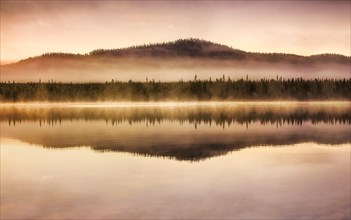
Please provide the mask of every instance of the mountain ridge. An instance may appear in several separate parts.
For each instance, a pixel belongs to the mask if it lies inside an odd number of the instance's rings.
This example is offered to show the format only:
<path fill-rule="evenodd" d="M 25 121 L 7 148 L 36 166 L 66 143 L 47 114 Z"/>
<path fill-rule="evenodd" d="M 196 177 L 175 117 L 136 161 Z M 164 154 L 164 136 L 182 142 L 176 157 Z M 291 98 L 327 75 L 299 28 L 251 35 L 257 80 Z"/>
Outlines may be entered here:
<path fill-rule="evenodd" d="M 163 43 L 149 44 L 117 49 L 97 49 L 85 54 L 59 53 L 48 53 L 35 57 L 28 58 L 12 64 L 2 65 L 0 81 L 31 82 L 41 80 L 45 81 L 52 80 L 67 82 L 105 82 L 113 79 L 122 81 L 151 79 L 165 81 L 193 80 L 196 75 L 199 79 L 222 78 L 224 74 L 232 79 L 239 79 L 248 77 L 252 79 L 276 79 L 277 75 L 283 78 L 292 78 L 301 77 L 306 79 L 321 78 L 332 78 L 337 79 L 350 78 L 351 58 L 343 55 L 331 54 L 324 54 L 308 56 L 302 56 L 293 54 L 275 53 L 254 53 L 236 49 L 220 44 L 208 41 L 190 38 Z"/>
<path fill-rule="evenodd" d="M 192 38 L 186 38 L 168 42 L 158 43 L 154 43 L 132 46 L 123 48 L 105 49 L 96 49 L 84 54 L 53 52 L 45 53 L 41 55 L 27 58 L 14 63 L 5 64 L 1 66 L 6 66 L 46 58 L 110 58 L 133 57 L 169 58 L 184 57 L 217 59 L 240 60 L 249 59 L 258 61 L 271 62 L 287 61 L 295 63 L 314 62 L 326 62 L 347 63 L 351 63 L 351 57 L 340 54 L 326 53 L 305 56 L 296 54 L 286 53 L 272 53 L 250 52 L 233 48 L 226 45 L 200 39 Z"/>

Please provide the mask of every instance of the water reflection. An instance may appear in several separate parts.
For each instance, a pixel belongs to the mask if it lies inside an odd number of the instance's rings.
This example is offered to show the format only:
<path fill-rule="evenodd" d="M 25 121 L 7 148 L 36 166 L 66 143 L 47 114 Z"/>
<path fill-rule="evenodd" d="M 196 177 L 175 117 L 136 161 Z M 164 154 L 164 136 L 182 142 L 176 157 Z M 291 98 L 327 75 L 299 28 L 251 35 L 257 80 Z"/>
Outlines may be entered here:
<path fill-rule="evenodd" d="M 312 123 L 351 124 L 351 107 L 349 102 L 343 102 L 336 105 L 332 103 L 322 104 L 297 103 L 291 104 L 278 104 L 274 105 L 270 104 L 240 104 L 234 105 L 226 104 L 191 106 L 193 105 L 185 106 L 129 106 L 101 107 L 98 105 L 91 105 L 80 107 L 80 105 L 50 105 L 45 107 L 26 105 L 12 106 L 10 105 L 2 106 L 0 120 L 7 121 L 11 125 L 15 125 L 23 121 L 35 121 L 39 123 L 47 123 L 51 125 L 55 125 L 67 120 L 71 121 L 76 120 L 92 121 L 99 120 L 103 120 L 114 125 L 127 122 L 130 124 L 144 122 L 148 124 L 160 123 L 164 121 L 176 121 L 180 123 L 188 122 L 195 125 L 202 123 L 212 125 L 212 124 L 224 127 L 233 124 L 249 124 L 255 122 L 275 124 L 279 126 L 287 124 L 295 124 L 300 125 L 304 122 L 308 121 Z"/>
<path fill-rule="evenodd" d="M 136 106 L 114 107 L 58 105 L 4 105 L 0 107 L 1 149 L 1 219 L 182 219 L 350 219 L 350 214 L 351 120 L 350 103 L 336 104 L 315 104 L 305 103 L 276 105 L 262 104 L 181 106 Z"/>
<path fill-rule="evenodd" d="M 350 219 L 350 146 L 346 144 L 333 147 L 323 147 L 316 144 L 307 143 L 290 146 L 249 148 L 221 157 L 213 158 L 200 163 L 188 163 L 158 158 L 144 158 L 121 153 L 98 154 L 86 148 L 70 148 L 66 150 L 52 150 L 30 146 L 26 143 L 11 139 L 1 138 L 1 218 L 6 219 L 133 219 L 141 218 L 146 219 L 299 219 Z"/>
<path fill-rule="evenodd" d="M 140 107 L 109 107 L 51 106 L 45 107 L 21 106 L 9 106 L 1 107 L 1 137 L 8 137 L 49 148 L 62 148 L 82 146 L 87 146 L 97 151 L 110 151 L 127 152 L 147 156 L 154 156 L 172 158 L 179 160 L 195 161 L 225 154 L 232 151 L 254 146 L 267 146 L 288 145 L 309 142 L 332 145 L 350 143 L 351 108 L 348 102 L 341 105 L 300 103 L 292 105 L 234 105 L 163 107 L 158 106 Z"/>

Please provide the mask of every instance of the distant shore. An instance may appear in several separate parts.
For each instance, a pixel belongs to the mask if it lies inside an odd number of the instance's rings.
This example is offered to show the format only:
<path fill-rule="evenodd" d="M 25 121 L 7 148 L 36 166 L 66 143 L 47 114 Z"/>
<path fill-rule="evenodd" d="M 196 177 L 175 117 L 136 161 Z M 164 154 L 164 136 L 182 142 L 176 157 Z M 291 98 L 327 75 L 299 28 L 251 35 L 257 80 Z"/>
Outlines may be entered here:
<path fill-rule="evenodd" d="M 46 83 L 38 82 L 20 83 L 14 82 L 0 83 L 0 102 L 90 102 L 165 102 L 224 101 L 351 101 L 351 79 L 319 79 L 307 80 L 300 78 L 281 80 L 283 79 L 271 80 L 265 79 L 254 81 L 246 79 L 235 80 L 227 79 L 223 75 L 223 78 L 213 80 L 197 80 L 196 78 L 192 81 L 165 82 L 145 81 L 147 82 L 135 81 L 122 82 L 113 80 L 103 83 L 64 83 L 51 81 Z"/>

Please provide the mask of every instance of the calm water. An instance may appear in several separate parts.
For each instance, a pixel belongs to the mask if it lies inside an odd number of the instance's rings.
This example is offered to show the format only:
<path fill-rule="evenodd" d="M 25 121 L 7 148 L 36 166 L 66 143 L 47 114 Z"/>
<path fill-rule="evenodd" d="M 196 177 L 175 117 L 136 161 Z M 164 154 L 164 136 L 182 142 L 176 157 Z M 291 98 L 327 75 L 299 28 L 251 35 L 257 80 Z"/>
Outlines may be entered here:
<path fill-rule="evenodd" d="M 351 109 L 350 103 L 308 103 L 205 103 L 121 104 L 32 104 L 2 105 L 0 118 L 1 128 L 1 218 L 32 219 L 131 218 L 165 218 L 290 219 L 351 219 L 350 199 Z"/>

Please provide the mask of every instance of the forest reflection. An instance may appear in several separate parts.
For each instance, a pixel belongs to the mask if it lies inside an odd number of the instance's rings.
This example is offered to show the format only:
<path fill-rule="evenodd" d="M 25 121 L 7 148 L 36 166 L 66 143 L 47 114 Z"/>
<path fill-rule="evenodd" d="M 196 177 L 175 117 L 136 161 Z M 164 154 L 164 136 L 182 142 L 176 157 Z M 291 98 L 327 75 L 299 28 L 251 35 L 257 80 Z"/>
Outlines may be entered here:
<path fill-rule="evenodd" d="M 74 107 L 67 107 L 31 108 L 10 106 L 8 107 L 1 107 L 0 121 L 8 121 L 9 125 L 15 125 L 24 121 L 32 121 L 40 123 L 38 124 L 46 123 L 53 126 L 66 120 L 70 121 L 79 120 L 87 121 L 102 120 L 113 125 L 117 125 L 123 123 L 146 123 L 151 125 L 165 121 L 176 121 L 181 124 L 185 122 L 197 125 L 202 123 L 211 125 L 224 126 L 234 124 L 248 124 L 256 122 L 263 124 L 275 124 L 282 127 L 284 124 L 301 125 L 307 121 L 313 124 L 319 123 L 338 124 L 351 124 L 351 105 L 345 105 L 337 106 L 330 105 L 326 106 L 320 105 L 313 106 L 308 105 L 282 106 L 243 106 L 232 107 L 224 106 L 216 107 L 212 106 L 202 107 L 141 107 L 115 108 L 96 108 Z"/>
<path fill-rule="evenodd" d="M 334 105 L 282 105 L 270 106 L 244 105 L 235 107 L 229 106 L 179 107 L 138 107 L 116 108 L 54 107 L 23 107 L 13 106 L 1 107 L 1 137 L 10 138 L 52 149 L 75 147 L 89 147 L 98 152 L 126 152 L 139 155 L 148 156 L 164 157 L 178 160 L 197 161 L 225 154 L 234 151 L 249 147 L 290 145 L 309 142 L 326 145 L 337 145 L 351 142 L 350 132 L 351 114 L 349 105 Z"/>

